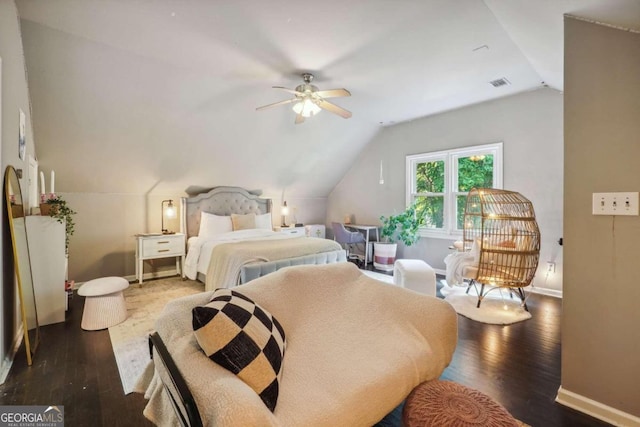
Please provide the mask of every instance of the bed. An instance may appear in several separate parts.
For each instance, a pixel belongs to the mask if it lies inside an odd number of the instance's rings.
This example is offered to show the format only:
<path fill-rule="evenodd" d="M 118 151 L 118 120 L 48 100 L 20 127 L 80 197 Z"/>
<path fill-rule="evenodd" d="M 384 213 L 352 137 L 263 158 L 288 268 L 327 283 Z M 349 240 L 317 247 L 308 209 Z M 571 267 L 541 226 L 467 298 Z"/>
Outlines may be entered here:
<path fill-rule="evenodd" d="M 288 266 L 310 264 L 327 264 L 346 261 L 346 253 L 338 243 L 330 240 L 311 237 L 303 237 L 272 231 L 272 199 L 260 198 L 260 191 L 251 191 L 238 187 L 223 186 L 214 188 L 206 192 L 194 196 L 181 199 L 181 231 L 186 235 L 188 248 L 184 269 L 187 277 L 204 282 L 206 290 L 236 286 Z"/>

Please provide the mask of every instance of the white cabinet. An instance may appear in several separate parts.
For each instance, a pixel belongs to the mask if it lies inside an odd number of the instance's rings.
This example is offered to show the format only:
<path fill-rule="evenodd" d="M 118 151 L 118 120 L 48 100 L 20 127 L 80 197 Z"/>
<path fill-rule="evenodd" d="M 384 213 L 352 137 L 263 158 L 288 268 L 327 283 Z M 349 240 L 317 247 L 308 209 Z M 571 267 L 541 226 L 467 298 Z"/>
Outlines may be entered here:
<path fill-rule="evenodd" d="M 65 253 L 65 225 L 48 216 L 31 215 L 26 217 L 27 234 L 37 312 L 39 325 L 41 326 L 65 321 L 65 311 L 67 295 L 65 289 L 66 258 Z"/>
<path fill-rule="evenodd" d="M 185 253 L 185 235 L 180 232 L 175 234 L 158 235 L 154 234 L 140 234 L 136 235 L 137 239 L 136 252 L 136 276 L 140 284 L 143 283 L 143 274 L 144 260 L 172 257 L 176 257 L 176 270 L 184 277 L 184 272 L 183 268 Z"/>

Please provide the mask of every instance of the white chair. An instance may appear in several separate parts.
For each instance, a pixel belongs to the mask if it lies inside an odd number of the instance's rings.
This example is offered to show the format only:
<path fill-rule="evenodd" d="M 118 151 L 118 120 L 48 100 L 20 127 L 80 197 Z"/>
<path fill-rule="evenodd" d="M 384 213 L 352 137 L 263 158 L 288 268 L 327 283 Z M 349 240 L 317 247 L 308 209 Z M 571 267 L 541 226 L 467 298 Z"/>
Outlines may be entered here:
<path fill-rule="evenodd" d="M 294 425 L 315 426 L 321 425 L 372 426 L 388 414 L 421 382 L 439 378 L 451 360 L 457 341 L 457 313 L 444 301 L 386 284 L 365 275 L 349 262 L 324 265 L 307 265 L 287 267 L 232 289 L 256 302 L 277 319 L 285 333 L 287 344 L 282 366 L 283 370 L 275 412 L 271 412 L 253 389 L 231 372 L 213 362 L 200 348 L 193 334 L 192 308 L 209 303 L 211 291 L 174 300 L 167 305 L 155 323 L 156 330 L 173 362 L 156 362 L 159 354 L 154 350 L 154 374 L 138 384 L 147 388 L 146 395 L 151 397 L 144 412 L 154 419 L 162 419 L 164 424 L 178 425 L 178 420 L 170 414 L 174 410 L 183 416 L 185 408 L 178 402 L 190 400 L 197 403 L 199 425 L 286 426 Z M 184 384 L 192 398 L 185 400 L 186 393 L 178 392 L 176 384 Z M 169 377 L 163 363 L 175 366 Z"/>

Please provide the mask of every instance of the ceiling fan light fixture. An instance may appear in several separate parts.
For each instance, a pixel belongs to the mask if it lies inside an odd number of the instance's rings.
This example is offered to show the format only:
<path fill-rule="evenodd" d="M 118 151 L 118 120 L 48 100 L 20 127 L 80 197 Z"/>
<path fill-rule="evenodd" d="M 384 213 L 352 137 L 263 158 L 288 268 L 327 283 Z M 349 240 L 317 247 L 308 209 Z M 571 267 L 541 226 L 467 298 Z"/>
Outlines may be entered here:
<path fill-rule="evenodd" d="M 306 97 L 306 99 L 300 101 L 294 104 L 292 108 L 295 113 L 301 115 L 306 118 L 316 115 L 317 113 L 321 111 L 321 108 L 310 99 Z"/>
<path fill-rule="evenodd" d="M 283 105 L 290 104 L 296 115 L 294 123 L 299 124 L 304 122 L 306 118 L 314 116 L 323 109 L 347 119 L 353 116 L 351 112 L 325 99 L 330 98 L 334 98 L 351 96 L 350 92 L 344 88 L 340 88 L 325 90 L 320 90 L 315 86 L 309 83 L 313 80 L 313 76 L 309 73 L 303 74 L 304 83 L 296 87 L 295 90 L 279 86 L 273 86 L 273 88 L 285 91 L 294 95 L 292 98 L 259 107 L 255 110 L 262 110 L 273 107 Z"/>

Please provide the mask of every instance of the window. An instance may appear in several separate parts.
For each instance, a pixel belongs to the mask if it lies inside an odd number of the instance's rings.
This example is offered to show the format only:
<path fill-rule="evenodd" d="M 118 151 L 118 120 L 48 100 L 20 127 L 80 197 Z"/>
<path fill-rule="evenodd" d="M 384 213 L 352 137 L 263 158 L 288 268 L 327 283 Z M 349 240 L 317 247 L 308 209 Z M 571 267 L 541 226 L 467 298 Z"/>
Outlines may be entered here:
<path fill-rule="evenodd" d="M 407 204 L 415 202 L 421 226 L 422 235 L 437 237 L 450 237 L 461 233 L 467 194 L 473 187 L 502 188 L 502 143 L 484 145 L 444 151 L 406 156 L 407 184 Z"/>

